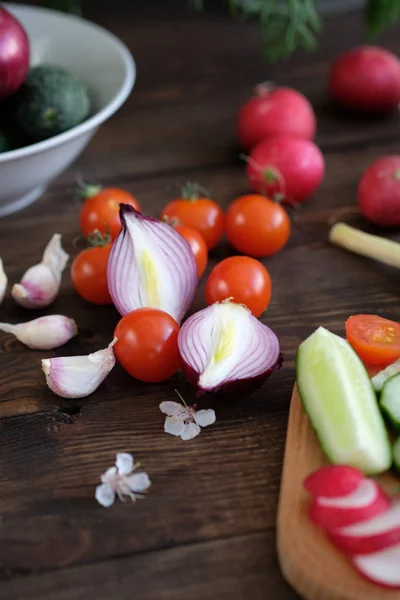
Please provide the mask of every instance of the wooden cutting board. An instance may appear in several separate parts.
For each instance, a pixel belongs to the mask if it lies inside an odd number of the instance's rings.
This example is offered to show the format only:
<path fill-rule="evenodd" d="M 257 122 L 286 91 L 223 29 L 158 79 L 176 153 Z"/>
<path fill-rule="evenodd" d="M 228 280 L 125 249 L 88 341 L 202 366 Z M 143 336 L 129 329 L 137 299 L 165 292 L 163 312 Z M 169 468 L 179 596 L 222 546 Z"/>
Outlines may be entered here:
<path fill-rule="evenodd" d="M 400 590 L 386 590 L 363 579 L 352 566 L 344 554 L 338 551 L 319 528 L 310 521 L 307 515 L 309 496 L 303 489 L 303 481 L 312 472 L 327 463 L 314 432 L 304 411 L 296 387 L 292 396 L 283 469 L 278 516 L 277 546 L 279 559 L 283 575 L 291 586 L 306 600 L 400 600 Z M 399 490 L 400 480 L 390 475 L 385 475 L 379 478 L 379 482 L 386 491 L 392 493 Z"/>

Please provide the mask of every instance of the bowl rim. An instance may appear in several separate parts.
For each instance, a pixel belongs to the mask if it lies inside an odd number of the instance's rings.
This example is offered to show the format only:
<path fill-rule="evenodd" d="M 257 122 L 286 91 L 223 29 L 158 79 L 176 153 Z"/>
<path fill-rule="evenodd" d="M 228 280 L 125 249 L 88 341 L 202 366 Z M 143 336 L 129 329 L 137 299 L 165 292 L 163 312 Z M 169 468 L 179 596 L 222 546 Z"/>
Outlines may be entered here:
<path fill-rule="evenodd" d="M 47 150 L 64 143 L 99 126 L 117 111 L 127 99 L 134 86 L 136 75 L 136 65 L 133 56 L 125 44 L 114 34 L 105 28 L 75 15 L 66 14 L 52 9 L 36 6 L 6 2 L 4 6 L 11 9 L 22 9 L 31 12 L 41 12 L 50 13 L 69 20 L 81 22 L 105 36 L 109 38 L 113 43 L 119 52 L 125 67 L 125 79 L 111 101 L 99 111 L 81 123 L 66 131 L 56 135 L 46 140 L 36 142 L 25 147 L 0 153 L 0 164 L 9 160 L 21 158 Z"/>

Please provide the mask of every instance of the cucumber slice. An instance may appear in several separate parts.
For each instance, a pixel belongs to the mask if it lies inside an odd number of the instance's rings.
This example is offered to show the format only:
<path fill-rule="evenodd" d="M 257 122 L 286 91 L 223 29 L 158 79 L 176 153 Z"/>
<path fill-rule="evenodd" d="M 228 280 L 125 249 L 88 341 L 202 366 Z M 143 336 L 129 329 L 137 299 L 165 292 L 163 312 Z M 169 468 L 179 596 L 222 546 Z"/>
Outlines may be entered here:
<path fill-rule="evenodd" d="M 399 359 L 375 375 L 372 379 L 372 383 L 375 391 L 380 392 L 383 388 L 388 379 L 400 373 L 400 359 Z"/>
<path fill-rule="evenodd" d="M 383 388 L 380 400 L 380 404 L 382 411 L 395 431 L 400 433 L 400 374 L 397 374 L 387 380 Z"/>
<path fill-rule="evenodd" d="M 393 447 L 393 464 L 394 468 L 398 475 L 400 475 L 400 436 L 396 441 Z"/>
<path fill-rule="evenodd" d="M 385 426 L 370 379 L 360 359 L 350 345 L 340 337 L 321 327 L 300 345 L 297 354 L 296 365 L 298 389 L 305 409 L 316 432 L 322 447 L 330 460 L 336 464 L 346 464 L 359 469 L 367 474 L 378 474 L 390 468 L 392 461 L 391 447 Z"/>

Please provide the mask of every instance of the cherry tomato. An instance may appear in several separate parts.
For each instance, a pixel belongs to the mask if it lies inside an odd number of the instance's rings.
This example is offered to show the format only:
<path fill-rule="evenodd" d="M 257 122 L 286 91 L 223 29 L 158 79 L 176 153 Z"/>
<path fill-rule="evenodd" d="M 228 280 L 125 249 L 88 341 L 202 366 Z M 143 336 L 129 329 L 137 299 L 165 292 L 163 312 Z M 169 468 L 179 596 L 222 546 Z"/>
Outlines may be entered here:
<path fill-rule="evenodd" d="M 286 243 L 290 234 L 290 220 L 285 210 L 278 204 L 258 194 L 241 196 L 230 204 L 225 216 L 226 234 L 228 239 L 235 249 L 245 254 L 256 257 L 270 256 L 279 251 Z"/>
<path fill-rule="evenodd" d="M 148 308 L 140 308 L 125 315 L 119 322 L 113 335 L 119 339 L 113 348 L 119 361 L 128 373 L 139 380 L 147 382 L 159 382 L 167 379 L 175 373 L 180 367 L 180 359 L 177 340 L 180 327 L 173 318 L 165 312 L 158 309 Z"/>
<path fill-rule="evenodd" d="M 180 233 L 186 240 L 189 244 L 192 250 L 195 257 L 198 275 L 199 279 L 200 279 L 204 272 L 206 268 L 208 260 L 208 252 L 206 244 L 203 237 L 196 229 L 182 225 L 173 225 L 174 229 Z"/>
<path fill-rule="evenodd" d="M 201 233 L 206 243 L 208 249 L 215 247 L 221 238 L 224 230 L 224 215 L 220 206 L 214 201 L 206 197 L 199 197 L 196 187 L 190 186 L 186 186 L 183 191 L 183 197 L 170 201 L 164 208 L 161 214 L 160 218 L 169 221 L 176 220 L 177 224 L 192 227 Z"/>
<path fill-rule="evenodd" d="M 346 321 L 346 336 L 348 340 L 362 360 L 370 365 L 386 365 L 400 358 L 400 323 L 395 322 L 375 315 L 363 314 L 352 316 Z"/>
<path fill-rule="evenodd" d="M 107 278 L 107 267 L 108 259 L 111 248 L 111 244 L 107 244 L 109 245 L 90 248 L 84 250 L 77 255 L 72 264 L 71 269 L 71 276 L 74 287 L 81 297 L 90 302 L 96 304 L 112 304 L 112 300 L 108 289 Z"/>
<path fill-rule="evenodd" d="M 128 192 L 124 190 L 116 188 L 105 188 L 87 198 L 80 211 L 79 221 L 81 230 L 83 235 L 87 236 L 96 229 L 104 235 L 109 232 L 111 239 L 115 239 L 121 229 L 121 225 L 119 215 L 119 207 L 120 203 L 132 205 L 136 210 L 140 210 L 140 206 L 137 200 Z"/>
<path fill-rule="evenodd" d="M 245 256 L 234 256 L 226 259 L 217 264 L 211 272 L 206 284 L 205 294 L 208 305 L 232 297 L 235 302 L 246 305 L 256 317 L 260 316 L 268 306 L 271 298 L 271 281 L 270 276 L 266 268 L 258 261 L 252 258 Z"/>

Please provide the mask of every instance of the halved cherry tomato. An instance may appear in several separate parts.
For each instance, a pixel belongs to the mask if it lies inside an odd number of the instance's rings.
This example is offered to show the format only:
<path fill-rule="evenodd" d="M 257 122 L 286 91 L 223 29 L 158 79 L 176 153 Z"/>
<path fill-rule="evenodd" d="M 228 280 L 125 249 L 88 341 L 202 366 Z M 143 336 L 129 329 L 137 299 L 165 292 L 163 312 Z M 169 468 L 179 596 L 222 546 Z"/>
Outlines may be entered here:
<path fill-rule="evenodd" d="M 383 318 L 376 315 L 362 314 L 351 316 L 346 322 L 346 337 L 349 342 L 363 361 L 371 365 L 386 365 L 400 358 L 400 323 Z"/>
<path fill-rule="evenodd" d="M 113 303 L 108 289 L 107 278 L 107 267 L 108 259 L 111 248 L 111 244 L 103 246 L 99 246 L 86 249 L 79 253 L 74 260 L 71 266 L 71 276 L 74 287 L 81 297 L 92 303 L 101 305 Z"/>
<path fill-rule="evenodd" d="M 109 233 L 112 240 L 116 238 L 121 228 L 119 213 L 119 205 L 122 203 L 132 205 L 136 210 L 140 210 L 140 206 L 137 200 L 128 192 L 122 189 L 114 188 L 106 188 L 102 189 L 95 186 L 87 186 L 87 194 L 93 194 L 88 196 L 81 208 L 79 217 L 80 227 L 83 235 L 87 236 L 92 232 L 97 230 L 104 235 Z"/>
<path fill-rule="evenodd" d="M 194 228 L 201 233 L 206 243 L 208 249 L 215 247 L 221 238 L 224 230 L 224 215 L 220 206 L 214 201 L 209 198 L 199 196 L 199 187 L 193 184 L 187 184 L 182 191 L 182 197 L 171 201 L 164 208 L 161 214 L 160 219 L 169 221 L 176 220 L 177 224 L 184 225 Z"/>
<path fill-rule="evenodd" d="M 226 236 L 235 249 L 247 255 L 255 257 L 263 257 L 272 255 L 279 251 L 286 243 L 290 234 L 290 220 L 284 208 L 278 203 L 257 194 L 252 194 L 239 197 L 231 203 L 225 215 Z"/>
<path fill-rule="evenodd" d="M 160 382 L 172 376 L 180 367 L 180 359 L 177 340 L 180 327 L 170 315 L 158 309 L 148 308 L 140 308 L 125 315 L 119 322 L 113 336 L 119 338 L 113 349 L 119 361 L 128 373 L 139 380 L 147 382 Z"/>
<path fill-rule="evenodd" d="M 208 252 L 206 244 L 201 234 L 194 228 L 182 225 L 172 225 L 176 231 L 178 231 L 186 240 L 189 244 L 192 250 L 195 257 L 198 275 L 199 279 L 201 278 L 206 268 L 208 260 Z"/>
<path fill-rule="evenodd" d="M 262 314 L 269 304 L 271 297 L 271 281 L 270 276 L 266 268 L 258 261 L 252 258 L 244 256 L 233 256 L 222 261 L 213 268 L 207 281 L 205 290 L 207 303 L 209 305 L 217 301 L 222 301 L 228 298 L 232 297 L 235 302 L 246 305 L 256 317 Z"/>

